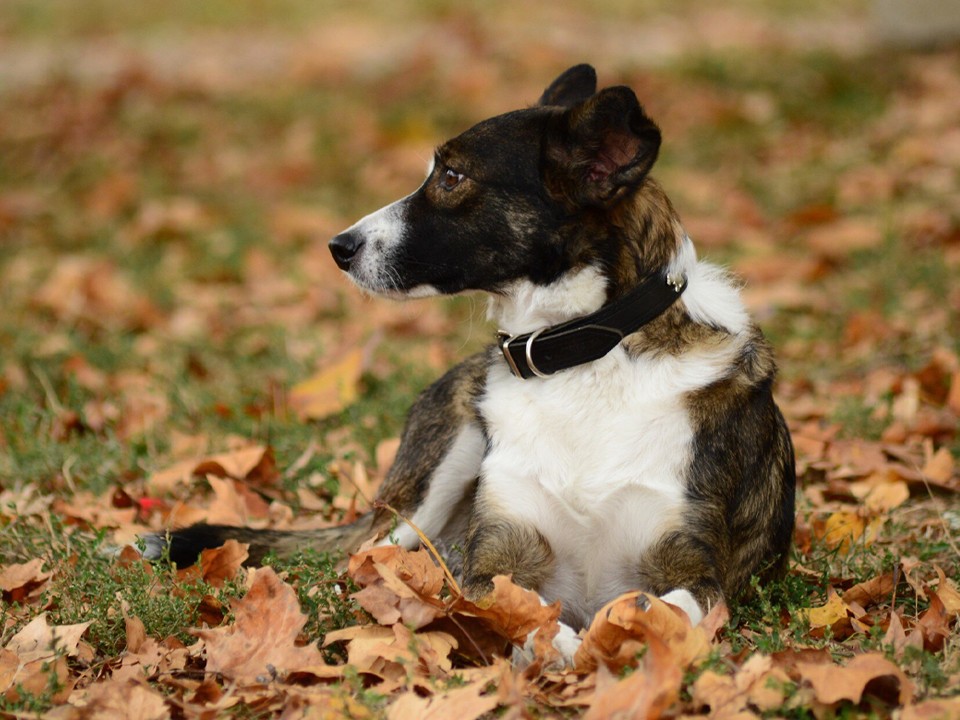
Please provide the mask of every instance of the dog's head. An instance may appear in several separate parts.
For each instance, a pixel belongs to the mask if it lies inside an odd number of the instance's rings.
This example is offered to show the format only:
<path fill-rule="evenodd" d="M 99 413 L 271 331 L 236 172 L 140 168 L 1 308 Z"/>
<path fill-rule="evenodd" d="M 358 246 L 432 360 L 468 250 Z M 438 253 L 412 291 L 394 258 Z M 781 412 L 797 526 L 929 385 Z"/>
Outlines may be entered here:
<path fill-rule="evenodd" d="M 596 72 L 588 65 L 577 65 L 564 73 L 547 88 L 536 106 L 487 119 L 439 147 L 426 180 L 414 193 L 365 217 L 329 242 L 335 262 L 363 289 L 390 297 L 413 297 L 470 290 L 497 292 L 518 279 L 546 286 L 571 270 L 587 264 L 608 267 L 621 261 L 618 223 L 610 221 L 619 206 L 643 185 L 660 147 L 660 131 L 644 112 L 630 88 L 619 86 L 596 91 Z"/>

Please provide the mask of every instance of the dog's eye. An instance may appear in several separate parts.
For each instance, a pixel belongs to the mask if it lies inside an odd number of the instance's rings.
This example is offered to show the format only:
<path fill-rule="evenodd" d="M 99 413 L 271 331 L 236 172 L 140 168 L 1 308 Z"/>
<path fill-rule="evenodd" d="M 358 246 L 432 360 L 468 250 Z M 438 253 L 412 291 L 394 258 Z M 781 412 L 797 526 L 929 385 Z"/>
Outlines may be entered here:
<path fill-rule="evenodd" d="M 463 179 L 464 175 L 448 168 L 439 178 L 439 183 L 442 189 L 446 191 L 451 191 L 458 186 Z"/>

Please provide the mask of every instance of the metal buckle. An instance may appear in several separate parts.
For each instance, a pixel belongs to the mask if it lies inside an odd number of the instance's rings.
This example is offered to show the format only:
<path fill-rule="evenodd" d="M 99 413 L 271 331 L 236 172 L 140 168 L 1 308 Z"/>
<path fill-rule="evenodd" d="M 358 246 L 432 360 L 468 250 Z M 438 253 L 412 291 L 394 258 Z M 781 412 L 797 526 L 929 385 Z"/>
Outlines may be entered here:
<path fill-rule="evenodd" d="M 524 379 L 510 352 L 509 347 L 510 343 L 518 336 L 511 336 L 502 331 L 498 331 L 498 336 L 501 340 L 500 345 L 500 349 L 513 375 L 520 379 Z"/>
<path fill-rule="evenodd" d="M 525 348 L 525 355 L 528 366 L 535 376 L 542 378 L 549 377 L 549 373 L 545 373 L 538 369 L 533 360 L 532 355 L 532 342 L 547 328 L 540 328 L 531 334 L 526 343 Z"/>
<path fill-rule="evenodd" d="M 520 379 L 525 379 L 520 369 L 516 363 L 510 351 L 510 343 L 518 338 L 518 335 L 510 336 L 506 333 L 502 331 L 498 331 L 498 337 L 500 340 L 500 349 L 510 369 L 514 376 Z M 525 343 L 525 358 L 528 366 L 533 375 L 542 378 L 548 378 L 550 374 L 543 371 L 537 367 L 532 357 L 532 345 L 536 338 L 548 328 L 540 328 L 532 333 Z"/>

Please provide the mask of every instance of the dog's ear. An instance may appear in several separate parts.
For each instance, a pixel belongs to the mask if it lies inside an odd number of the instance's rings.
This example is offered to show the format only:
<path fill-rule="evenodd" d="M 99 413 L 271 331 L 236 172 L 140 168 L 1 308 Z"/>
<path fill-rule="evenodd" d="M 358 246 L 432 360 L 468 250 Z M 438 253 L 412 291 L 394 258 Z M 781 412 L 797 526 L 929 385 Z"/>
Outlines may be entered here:
<path fill-rule="evenodd" d="M 587 64 L 580 64 L 570 68 L 556 78 L 544 92 L 537 104 L 541 106 L 550 106 L 571 107 L 585 100 L 595 94 L 597 85 L 597 78 L 595 69 Z"/>
<path fill-rule="evenodd" d="M 625 190 L 639 186 L 650 171 L 657 157 L 661 141 L 659 128 L 644 112 L 632 90 L 622 85 L 606 89 L 568 110 L 564 115 L 558 132 L 554 134 L 548 156 L 559 165 L 561 191 L 581 205 L 607 205 L 617 200 Z"/>

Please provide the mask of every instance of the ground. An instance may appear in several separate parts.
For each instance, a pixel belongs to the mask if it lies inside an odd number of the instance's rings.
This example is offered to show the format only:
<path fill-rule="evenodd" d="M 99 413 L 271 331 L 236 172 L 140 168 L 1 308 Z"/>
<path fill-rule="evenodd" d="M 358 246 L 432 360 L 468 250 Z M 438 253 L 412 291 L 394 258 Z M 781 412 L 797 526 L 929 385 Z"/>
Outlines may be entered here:
<path fill-rule="evenodd" d="M 509 2 L 339 3 L 306 0 L 143 3 L 7 0 L 0 13 L 0 716 L 127 717 L 485 716 L 960 717 L 960 598 L 958 594 L 960 354 L 960 53 L 957 48 L 897 49 L 873 40 L 868 3 L 708 2 Z M 702 254 L 742 276 L 747 304 L 778 351 L 778 396 L 798 448 L 798 524 L 790 574 L 690 629 L 668 607 L 625 597 L 594 621 L 574 671 L 553 671 L 542 657 L 523 673 L 502 659 L 506 645 L 537 626 L 548 637 L 556 615 L 504 580 L 492 604 L 470 605 L 426 552 L 377 551 L 351 559 L 307 556 L 254 571 L 239 569 L 245 549 L 227 545 L 192 571 L 145 564 L 125 545 L 149 530 L 202 519 L 267 527 L 321 527 L 364 511 L 396 446 L 405 407 L 431 379 L 492 337 L 477 297 L 395 304 L 363 297 L 340 276 L 325 250 L 327 237 L 418 184 L 434 144 L 488 115 L 530 104 L 559 70 L 585 60 L 597 66 L 603 84 L 628 83 L 663 129 L 664 147 L 656 171 Z"/>

